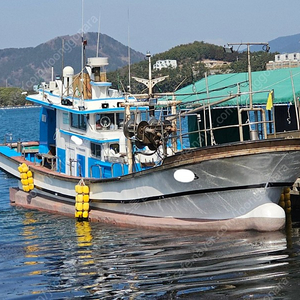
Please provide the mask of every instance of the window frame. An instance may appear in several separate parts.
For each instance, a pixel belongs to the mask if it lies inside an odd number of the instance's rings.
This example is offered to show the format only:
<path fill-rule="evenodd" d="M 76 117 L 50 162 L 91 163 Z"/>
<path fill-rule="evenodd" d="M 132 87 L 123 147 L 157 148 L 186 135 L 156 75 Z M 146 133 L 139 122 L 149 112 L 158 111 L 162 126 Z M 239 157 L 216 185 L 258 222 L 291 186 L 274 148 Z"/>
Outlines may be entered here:
<path fill-rule="evenodd" d="M 73 129 L 74 128 L 85 131 L 87 130 L 87 116 L 84 114 L 80 114 L 70 113 L 70 125 Z"/>
<path fill-rule="evenodd" d="M 106 130 L 113 130 L 122 129 L 124 124 L 125 117 L 125 113 L 123 112 L 109 112 L 105 113 L 96 113 L 95 116 L 96 129 L 97 131 Z M 101 127 L 101 126 L 98 122 L 100 121 L 102 117 L 106 117 L 110 119 L 110 126 L 106 127 Z M 109 127 L 113 124 L 114 126 L 114 128 Z M 116 127 L 117 125 L 117 129 Z"/>
<path fill-rule="evenodd" d="M 90 144 L 91 156 L 96 157 L 94 158 L 99 158 L 101 159 L 102 148 L 101 144 L 96 143 L 92 142 Z"/>

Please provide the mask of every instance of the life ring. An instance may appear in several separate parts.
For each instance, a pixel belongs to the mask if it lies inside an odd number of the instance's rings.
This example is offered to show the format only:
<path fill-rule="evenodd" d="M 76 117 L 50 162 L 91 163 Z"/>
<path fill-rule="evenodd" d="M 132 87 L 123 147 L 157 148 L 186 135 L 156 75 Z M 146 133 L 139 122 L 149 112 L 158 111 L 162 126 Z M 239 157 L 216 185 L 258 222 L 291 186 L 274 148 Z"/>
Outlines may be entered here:
<path fill-rule="evenodd" d="M 109 127 L 111 125 L 111 121 L 109 117 L 108 116 L 105 116 L 101 117 L 101 118 L 99 122 L 102 127 L 105 128 Z"/>

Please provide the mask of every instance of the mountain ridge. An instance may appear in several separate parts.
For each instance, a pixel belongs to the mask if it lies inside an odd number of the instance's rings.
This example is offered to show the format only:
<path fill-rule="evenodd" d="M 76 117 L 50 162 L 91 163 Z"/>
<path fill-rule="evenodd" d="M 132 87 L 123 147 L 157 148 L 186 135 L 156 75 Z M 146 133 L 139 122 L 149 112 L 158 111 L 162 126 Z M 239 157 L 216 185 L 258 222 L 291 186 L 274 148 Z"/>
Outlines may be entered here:
<path fill-rule="evenodd" d="M 71 65 L 77 74 L 81 69 L 81 37 L 79 34 L 56 37 L 44 43 L 40 44 L 35 47 L 17 48 L 7 48 L 0 50 L 0 86 L 16 86 L 28 89 L 42 81 L 47 81 L 51 79 L 52 67 L 54 68 L 54 75 L 61 75 L 62 71 L 62 66 Z M 106 71 L 112 71 L 128 64 L 128 47 L 105 34 L 100 34 L 100 39 L 99 56 L 108 56 L 110 63 Z M 90 32 L 84 35 L 88 43 L 85 50 L 86 57 L 92 57 L 96 56 L 98 33 Z M 144 54 L 131 49 L 131 62 L 134 63 L 144 59 Z M 64 51 L 62 51 L 62 44 L 64 40 Z"/>
<path fill-rule="evenodd" d="M 51 80 L 52 71 L 51 68 L 54 67 L 54 75 L 62 75 L 62 66 L 71 65 L 77 74 L 81 69 L 81 48 L 82 38 L 80 34 L 73 35 L 66 35 L 54 38 L 34 47 L 0 49 L 0 86 L 8 86 L 21 87 L 26 90 L 31 89 L 33 85 L 38 84 L 43 81 L 47 81 Z M 109 58 L 109 65 L 107 68 L 107 72 L 114 71 L 128 65 L 128 47 L 109 36 L 105 34 L 100 34 L 100 39 L 99 56 L 105 56 Z M 272 52 L 287 53 L 300 52 L 300 34 L 279 37 L 269 42 Z M 85 50 L 86 57 L 96 57 L 98 33 L 92 32 L 87 32 L 84 37 L 87 41 L 86 52 Z M 138 62 L 143 61 L 145 57 L 143 53 L 130 49 L 130 58 L 131 64 Z M 171 57 L 166 57 L 175 47 L 154 56 L 164 59 L 168 59 Z M 261 47 L 251 47 L 251 51 L 262 51 Z M 62 50 L 62 44 L 64 40 L 64 53 Z M 206 43 L 208 45 L 218 47 L 220 46 Z"/>
<path fill-rule="evenodd" d="M 282 36 L 272 40 L 268 42 L 270 47 L 270 51 L 274 52 L 285 53 L 295 53 L 300 52 L 300 32 L 299 34 L 295 34 L 286 36 Z M 260 46 L 253 46 L 249 48 L 252 51 L 258 51 L 262 50 Z"/>

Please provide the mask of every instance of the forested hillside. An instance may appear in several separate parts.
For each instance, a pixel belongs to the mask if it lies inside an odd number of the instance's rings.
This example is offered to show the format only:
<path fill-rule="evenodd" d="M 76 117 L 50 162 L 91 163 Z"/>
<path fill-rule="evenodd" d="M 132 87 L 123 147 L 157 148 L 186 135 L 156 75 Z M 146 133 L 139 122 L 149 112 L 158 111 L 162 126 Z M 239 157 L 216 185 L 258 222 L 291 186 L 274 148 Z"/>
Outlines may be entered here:
<path fill-rule="evenodd" d="M 0 107 L 9 106 L 14 106 L 25 105 L 26 103 L 28 104 L 30 103 L 25 100 L 25 95 L 22 94 L 22 90 L 21 88 L 10 87 L 6 88 L 0 88 Z"/>
<path fill-rule="evenodd" d="M 152 77 L 158 77 L 168 75 L 168 79 L 156 85 L 154 92 L 171 92 L 197 81 L 204 77 L 206 71 L 209 75 L 209 70 L 202 61 L 207 59 L 211 60 L 226 61 L 230 63 L 229 66 L 225 66 L 222 71 L 222 67 L 219 72 L 247 72 L 247 52 L 241 52 L 225 53 L 223 47 L 197 41 L 190 44 L 177 46 L 163 53 L 152 56 L 152 65 L 158 60 L 167 60 L 165 59 L 177 60 L 178 67 L 176 69 L 168 68 L 157 71 L 153 71 Z M 114 83 L 114 87 L 126 90 L 129 84 L 128 73 L 129 75 L 128 65 L 122 68 L 108 74 L 109 80 Z M 267 62 L 274 59 L 274 53 L 268 53 L 262 51 L 251 54 L 251 63 L 253 71 L 264 70 Z M 148 61 L 144 60 L 131 66 L 130 74 L 135 77 L 148 78 Z M 132 93 L 139 93 L 146 87 L 132 79 L 130 83 Z"/>
<path fill-rule="evenodd" d="M 75 69 L 75 73 L 80 71 L 81 65 L 81 41 L 73 36 L 59 37 L 33 48 L 15 49 L 8 49 L 0 50 L 0 86 L 18 86 L 26 90 L 30 90 L 32 86 L 43 81 L 49 81 L 51 76 L 51 66 L 54 66 L 54 75 L 61 74 L 62 66 L 70 65 Z M 175 59 L 178 65 L 176 69 L 169 68 L 153 71 L 151 77 L 170 76 L 155 87 L 154 92 L 171 92 L 197 81 L 204 77 L 205 72 L 210 72 L 202 60 L 225 61 L 229 63 L 218 69 L 218 73 L 229 72 L 247 72 L 247 52 L 225 53 L 223 47 L 196 41 L 189 44 L 177 46 L 165 52 L 152 56 L 152 66 L 158 60 Z M 132 64 L 130 68 L 131 79 L 129 83 L 128 54 L 128 48 L 120 43 L 105 35 L 100 36 L 100 56 L 105 56 L 109 58 L 108 75 L 108 80 L 113 83 L 113 87 L 127 92 L 130 84 L 132 94 L 145 92 L 145 86 L 133 80 L 132 76 L 143 78 L 148 78 L 148 62 L 144 54 L 130 50 Z M 25 103 L 25 97 L 21 96 L 21 89 L 1 88 L 0 105 L 16 105 Z M 266 62 L 274 59 L 274 53 L 260 52 L 251 53 L 251 63 L 253 71 L 265 69 Z M 85 37 L 87 38 L 86 57 L 96 56 L 97 33 L 88 33 Z M 62 41 L 64 41 L 64 54 L 62 50 Z"/>

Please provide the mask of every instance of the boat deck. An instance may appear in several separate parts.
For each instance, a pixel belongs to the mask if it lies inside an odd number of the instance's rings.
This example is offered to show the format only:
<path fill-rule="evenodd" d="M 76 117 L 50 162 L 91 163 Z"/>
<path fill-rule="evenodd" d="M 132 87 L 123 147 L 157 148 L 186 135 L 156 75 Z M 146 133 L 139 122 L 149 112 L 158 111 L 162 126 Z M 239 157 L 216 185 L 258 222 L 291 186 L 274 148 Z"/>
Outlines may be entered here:
<path fill-rule="evenodd" d="M 29 161 L 24 158 L 23 156 L 13 156 L 12 159 L 20 163 L 20 164 L 25 163 L 27 164 L 29 168 L 39 172 L 41 173 L 45 173 L 65 178 L 68 178 L 77 179 L 81 177 L 75 176 L 73 176 L 65 174 L 58 172 L 52 168 L 52 169 L 46 167 L 41 164 L 34 162 Z M 46 158 L 49 156 L 43 156 Z"/>

